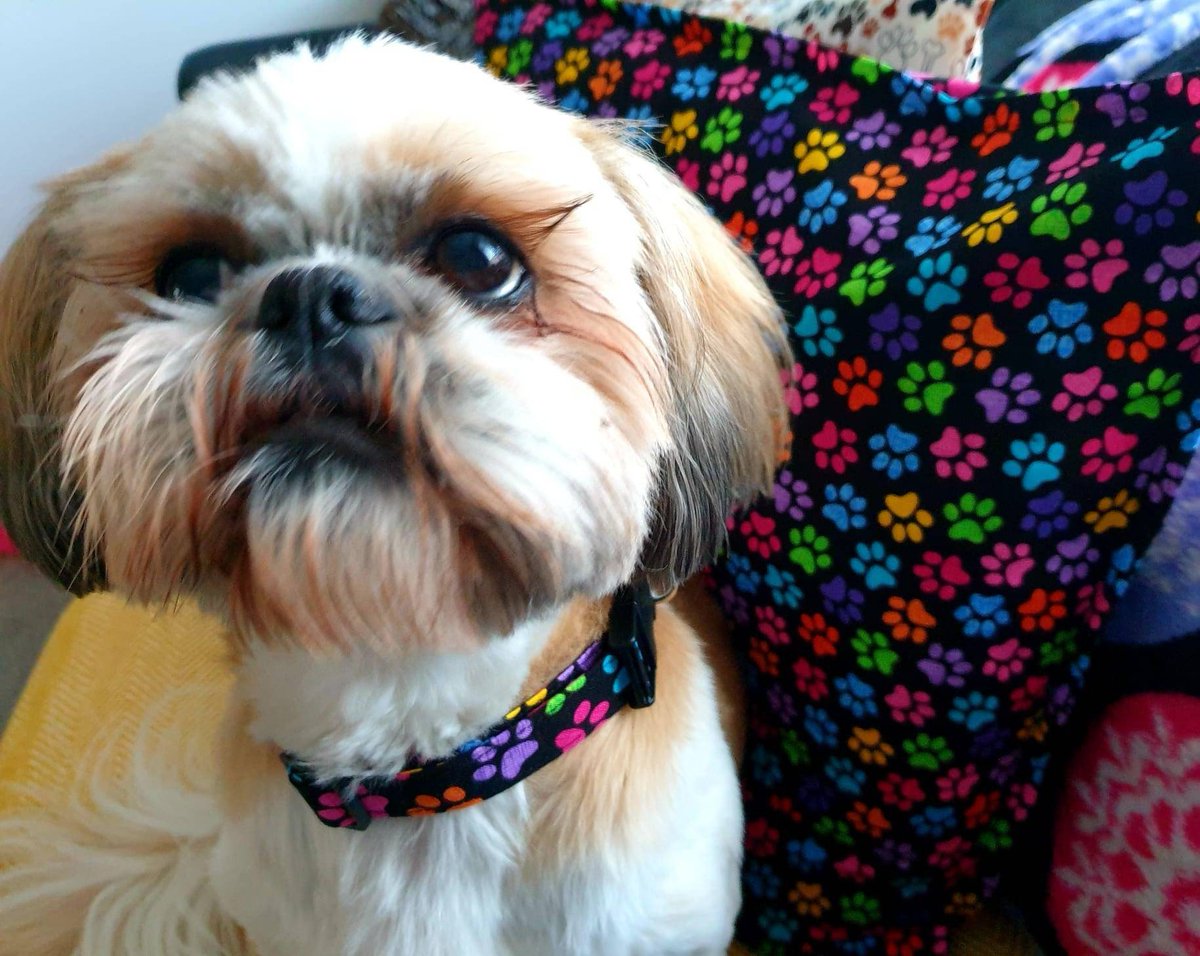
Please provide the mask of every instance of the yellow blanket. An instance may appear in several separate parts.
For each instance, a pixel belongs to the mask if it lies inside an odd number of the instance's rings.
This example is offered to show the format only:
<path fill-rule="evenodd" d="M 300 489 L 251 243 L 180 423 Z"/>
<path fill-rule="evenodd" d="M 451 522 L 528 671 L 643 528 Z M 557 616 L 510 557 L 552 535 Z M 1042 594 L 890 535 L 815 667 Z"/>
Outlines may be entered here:
<path fill-rule="evenodd" d="M 194 735 L 188 753 L 204 752 L 204 739 L 214 735 L 231 679 L 218 626 L 190 605 L 158 614 L 130 606 L 112 595 L 94 595 L 71 603 L 57 625 L 0 740 L 0 815 L 34 801 L 49 805 L 58 793 L 80 784 L 71 771 L 89 764 L 88 755 L 103 744 L 110 780 L 119 784 L 128 774 L 130 745 L 150 708 L 168 707 L 161 726 Z M 952 946 L 953 956 L 1031 956 L 1036 949 L 1019 927 L 986 915 L 957 936 Z"/>

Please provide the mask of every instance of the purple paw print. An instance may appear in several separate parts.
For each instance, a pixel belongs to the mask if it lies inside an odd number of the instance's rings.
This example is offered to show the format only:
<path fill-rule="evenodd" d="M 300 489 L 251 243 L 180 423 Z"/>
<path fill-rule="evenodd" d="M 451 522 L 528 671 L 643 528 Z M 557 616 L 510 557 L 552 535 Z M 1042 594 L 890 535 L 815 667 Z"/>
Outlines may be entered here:
<path fill-rule="evenodd" d="M 538 742 L 530 739 L 534 726 L 529 719 L 520 720 L 513 731 L 503 730 L 470 752 L 472 759 L 480 765 L 473 773 L 473 779 L 478 782 L 488 781 L 498 772 L 505 780 L 512 780 L 517 778 L 525 761 L 539 749 Z"/>
<path fill-rule="evenodd" d="M 1045 495 L 1031 500 L 1028 505 L 1028 510 L 1020 525 L 1022 531 L 1033 532 L 1040 538 L 1045 538 L 1054 533 L 1064 531 L 1070 523 L 1071 519 L 1079 510 L 1079 505 L 1075 502 L 1067 499 L 1062 490 L 1054 490 Z"/>
<path fill-rule="evenodd" d="M 1003 421 L 1013 424 L 1024 424 L 1028 419 L 1028 409 L 1041 400 L 1041 393 L 1030 387 L 1033 383 L 1032 373 L 1024 372 L 1013 374 L 1008 368 L 1000 367 L 992 374 L 991 387 L 979 390 L 975 398 L 983 407 L 987 421 L 993 424 Z"/>
<path fill-rule="evenodd" d="M 965 659 L 965 654 L 961 649 L 955 648 L 946 649 L 940 644 L 934 644 L 928 648 L 928 656 L 919 662 L 917 667 L 934 686 L 946 685 L 957 688 L 964 686 L 966 677 L 973 669 L 971 663 Z"/>
<path fill-rule="evenodd" d="M 808 493 L 808 485 L 804 480 L 795 478 L 791 472 L 785 469 L 781 471 L 774 488 L 774 503 L 776 511 L 781 514 L 785 514 L 798 521 L 803 520 L 804 516 L 814 503 Z"/>
<path fill-rule="evenodd" d="M 1091 546 L 1091 536 L 1086 531 L 1078 536 L 1058 543 L 1055 554 L 1047 561 L 1046 569 L 1049 573 L 1057 575 L 1059 582 L 1064 585 L 1086 578 L 1092 566 L 1100 557 L 1099 549 Z"/>
<path fill-rule="evenodd" d="M 1163 302 L 1170 302 L 1178 297 L 1189 300 L 1194 299 L 1200 291 L 1200 266 L 1196 265 L 1200 257 L 1200 239 L 1181 246 L 1165 244 L 1160 255 L 1160 261 L 1151 264 L 1145 271 L 1145 280 L 1151 284 L 1158 285 L 1158 292 Z"/>

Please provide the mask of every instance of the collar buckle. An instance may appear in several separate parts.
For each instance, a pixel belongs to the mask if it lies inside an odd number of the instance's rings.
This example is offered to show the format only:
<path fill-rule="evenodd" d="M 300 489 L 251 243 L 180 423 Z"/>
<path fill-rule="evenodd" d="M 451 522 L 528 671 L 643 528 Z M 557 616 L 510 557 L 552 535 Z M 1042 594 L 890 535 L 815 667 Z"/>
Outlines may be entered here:
<path fill-rule="evenodd" d="M 638 709 L 650 706 L 655 701 L 656 651 L 654 638 L 655 600 L 648 584 L 643 580 L 620 588 L 614 596 L 610 614 L 607 642 L 611 651 L 626 671 L 630 682 L 625 690 L 628 706 Z"/>

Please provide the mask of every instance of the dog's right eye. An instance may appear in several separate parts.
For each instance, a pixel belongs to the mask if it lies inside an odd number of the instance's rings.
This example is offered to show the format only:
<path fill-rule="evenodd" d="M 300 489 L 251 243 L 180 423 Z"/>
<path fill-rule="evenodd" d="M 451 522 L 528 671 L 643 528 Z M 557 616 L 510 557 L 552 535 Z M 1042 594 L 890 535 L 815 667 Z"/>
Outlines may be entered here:
<path fill-rule="evenodd" d="M 231 268 L 230 262 L 215 249 L 204 246 L 185 246 L 173 250 L 164 258 L 155 273 L 155 290 L 158 295 L 168 299 L 184 301 L 214 302 L 220 293 L 224 277 Z"/>

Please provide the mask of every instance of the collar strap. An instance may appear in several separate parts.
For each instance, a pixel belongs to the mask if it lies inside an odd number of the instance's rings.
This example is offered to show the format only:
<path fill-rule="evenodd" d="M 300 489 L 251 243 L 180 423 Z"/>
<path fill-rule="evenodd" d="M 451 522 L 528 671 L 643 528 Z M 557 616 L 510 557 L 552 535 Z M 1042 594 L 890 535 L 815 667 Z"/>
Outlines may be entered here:
<path fill-rule="evenodd" d="M 288 753 L 282 755 L 288 778 L 319 819 L 329 827 L 365 830 L 374 818 L 426 816 L 472 806 L 514 786 L 584 740 L 623 706 L 646 707 L 653 703 L 655 690 L 654 600 L 646 583 L 640 582 L 622 587 L 614 597 L 605 634 L 587 648 L 546 686 L 506 713 L 501 720 L 478 738 L 463 743 L 450 756 L 417 762 L 396 774 L 359 778 L 320 779 L 299 759 Z"/>

